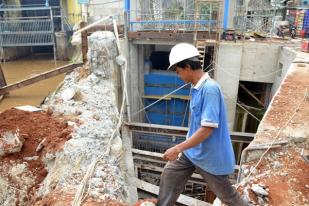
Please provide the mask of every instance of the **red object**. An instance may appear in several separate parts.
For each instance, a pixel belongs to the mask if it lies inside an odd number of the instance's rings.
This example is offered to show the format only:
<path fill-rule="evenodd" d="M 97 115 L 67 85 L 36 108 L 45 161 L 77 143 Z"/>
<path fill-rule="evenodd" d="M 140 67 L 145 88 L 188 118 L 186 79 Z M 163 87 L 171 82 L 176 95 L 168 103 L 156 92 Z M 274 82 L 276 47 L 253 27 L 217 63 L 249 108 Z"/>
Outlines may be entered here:
<path fill-rule="evenodd" d="M 304 38 L 306 33 L 306 30 L 301 30 L 300 35 L 301 38 Z"/>
<path fill-rule="evenodd" d="M 304 52 L 309 53 L 309 40 L 302 40 L 301 47 L 301 51 Z"/>

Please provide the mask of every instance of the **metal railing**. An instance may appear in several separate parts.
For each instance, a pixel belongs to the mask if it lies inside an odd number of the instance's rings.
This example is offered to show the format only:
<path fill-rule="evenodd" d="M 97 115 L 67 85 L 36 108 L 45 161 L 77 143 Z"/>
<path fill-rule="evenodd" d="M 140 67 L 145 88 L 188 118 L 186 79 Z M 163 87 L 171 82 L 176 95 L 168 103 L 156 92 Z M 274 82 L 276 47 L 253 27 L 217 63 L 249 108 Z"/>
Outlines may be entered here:
<path fill-rule="evenodd" d="M 54 50 L 54 57 L 56 60 L 56 53 L 55 40 L 54 31 L 55 33 L 54 24 L 54 17 L 53 15 L 54 11 L 52 7 L 13 7 L 12 6 L 8 7 L 0 8 L 2 15 L 0 18 L 0 48 L 11 47 L 38 46 L 53 46 Z M 61 14 L 59 17 L 61 18 Z"/>
<path fill-rule="evenodd" d="M 27 46 L 34 46 L 53 45 L 54 43 L 53 37 L 52 22 L 50 19 L 41 19 L 39 20 L 16 20 L 4 21 L 0 20 L 0 47 L 6 47 Z"/>
<path fill-rule="evenodd" d="M 131 10 L 129 14 L 129 19 L 130 31 L 149 30 L 170 30 L 197 31 L 195 30 L 204 31 L 211 31 L 216 29 L 218 25 L 218 21 L 216 16 L 212 13 L 198 14 L 198 15 L 193 13 L 187 14 L 180 13 L 176 11 L 164 10 L 164 12 L 155 14 L 151 12 L 135 11 Z"/>

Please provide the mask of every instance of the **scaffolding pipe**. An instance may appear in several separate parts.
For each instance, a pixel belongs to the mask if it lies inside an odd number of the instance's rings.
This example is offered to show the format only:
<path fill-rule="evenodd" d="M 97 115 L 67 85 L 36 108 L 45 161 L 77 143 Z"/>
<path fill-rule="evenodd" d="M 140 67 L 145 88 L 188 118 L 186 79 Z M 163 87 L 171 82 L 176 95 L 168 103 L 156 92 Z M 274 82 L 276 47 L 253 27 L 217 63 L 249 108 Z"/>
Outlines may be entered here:
<path fill-rule="evenodd" d="M 83 32 L 84 31 L 85 31 L 95 26 L 96 25 L 101 23 L 109 19 L 112 19 L 112 16 L 108 16 L 106 17 L 105 17 L 85 27 L 76 31 L 75 33 L 74 31 L 74 35 L 76 35 Z"/>
<path fill-rule="evenodd" d="M 130 0 L 125 0 L 124 2 L 125 12 L 130 12 Z"/>

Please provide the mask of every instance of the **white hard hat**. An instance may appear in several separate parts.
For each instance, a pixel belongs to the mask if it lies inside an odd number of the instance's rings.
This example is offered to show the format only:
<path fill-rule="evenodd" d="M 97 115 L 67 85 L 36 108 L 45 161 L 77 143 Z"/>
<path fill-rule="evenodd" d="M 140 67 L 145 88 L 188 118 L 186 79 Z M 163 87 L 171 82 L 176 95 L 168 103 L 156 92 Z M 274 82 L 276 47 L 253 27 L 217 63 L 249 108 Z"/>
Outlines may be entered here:
<path fill-rule="evenodd" d="M 197 49 L 197 48 L 190 44 L 186 43 L 179 43 L 172 48 L 170 54 L 169 53 L 169 58 L 170 66 L 168 67 L 168 71 L 169 70 L 176 64 L 186 59 L 187 59 L 198 56 L 200 55 L 198 50 Z"/>

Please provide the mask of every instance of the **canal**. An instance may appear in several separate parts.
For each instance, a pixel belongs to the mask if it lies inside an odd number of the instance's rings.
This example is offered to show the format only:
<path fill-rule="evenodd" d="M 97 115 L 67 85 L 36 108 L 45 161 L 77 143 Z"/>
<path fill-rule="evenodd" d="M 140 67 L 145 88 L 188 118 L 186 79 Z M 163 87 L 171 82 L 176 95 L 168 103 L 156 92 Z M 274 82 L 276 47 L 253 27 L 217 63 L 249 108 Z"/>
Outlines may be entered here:
<path fill-rule="evenodd" d="M 0 103 L 0 113 L 7 109 L 17 106 L 26 105 L 39 106 L 46 96 L 47 96 L 55 90 L 59 84 L 63 81 L 65 74 L 62 74 L 55 77 L 50 78 L 36 83 L 10 92 L 9 95 L 5 96 Z M 56 66 L 54 61 L 50 55 L 33 55 L 33 56 L 22 59 L 7 62 L 1 65 L 2 67 L 7 84 L 11 84 L 21 80 L 26 79 L 30 77 L 53 69 L 64 65 L 70 63 L 66 61 L 57 61 Z"/>

